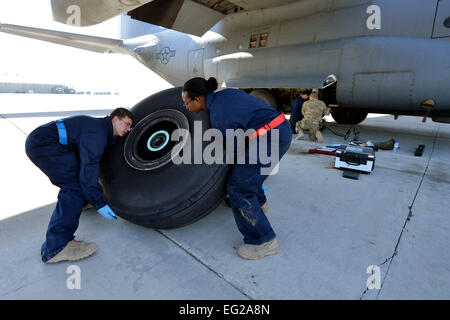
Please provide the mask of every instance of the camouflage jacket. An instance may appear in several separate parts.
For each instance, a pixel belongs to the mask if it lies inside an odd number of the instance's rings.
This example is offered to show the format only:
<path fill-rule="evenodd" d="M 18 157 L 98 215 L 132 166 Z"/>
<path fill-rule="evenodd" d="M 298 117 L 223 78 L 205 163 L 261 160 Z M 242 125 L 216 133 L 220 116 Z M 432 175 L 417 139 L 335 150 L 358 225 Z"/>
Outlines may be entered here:
<path fill-rule="evenodd" d="M 308 100 L 303 103 L 302 112 L 304 118 L 311 120 L 320 121 L 323 117 L 324 116 L 329 114 L 330 110 L 323 101 L 319 100 Z"/>

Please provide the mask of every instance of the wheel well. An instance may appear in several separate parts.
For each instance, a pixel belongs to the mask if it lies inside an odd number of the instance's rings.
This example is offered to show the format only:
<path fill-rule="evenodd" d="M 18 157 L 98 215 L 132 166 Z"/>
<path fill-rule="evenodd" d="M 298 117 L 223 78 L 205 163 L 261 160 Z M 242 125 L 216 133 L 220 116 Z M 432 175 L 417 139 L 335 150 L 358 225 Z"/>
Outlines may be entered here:
<path fill-rule="evenodd" d="M 268 91 L 272 94 L 276 101 L 277 105 L 277 110 L 286 113 L 290 113 L 291 109 L 292 101 L 299 96 L 302 90 L 307 89 L 314 89 L 312 88 L 242 88 L 242 90 L 250 94 L 250 92 L 260 89 L 264 89 Z M 319 90 L 319 99 L 325 102 L 329 106 L 337 105 L 337 96 L 336 98 L 337 84 L 335 83 L 324 89 L 320 88 L 314 88 Z"/>
<path fill-rule="evenodd" d="M 290 113 L 291 109 L 292 101 L 301 94 L 299 93 L 305 88 L 245 88 L 244 91 L 250 94 L 254 90 L 263 89 L 267 90 L 272 94 L 275 99 L 277 103 L 277 110 L 286 113 Z"/>

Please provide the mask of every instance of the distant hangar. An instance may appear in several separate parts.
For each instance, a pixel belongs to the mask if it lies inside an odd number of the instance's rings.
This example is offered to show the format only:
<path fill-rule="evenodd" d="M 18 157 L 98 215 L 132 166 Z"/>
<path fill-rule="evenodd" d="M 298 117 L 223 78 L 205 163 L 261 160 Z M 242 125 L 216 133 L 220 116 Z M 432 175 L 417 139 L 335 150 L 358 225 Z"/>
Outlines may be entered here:
<path fill-rule="evenodd" d="M 20 83 L 0 82 L 0 93 L 33 93 L 50 94 L 54 94 L 75 93 L 75 90 L 66 86 L 62 84 L 50 84 L 28 83 Z"/>

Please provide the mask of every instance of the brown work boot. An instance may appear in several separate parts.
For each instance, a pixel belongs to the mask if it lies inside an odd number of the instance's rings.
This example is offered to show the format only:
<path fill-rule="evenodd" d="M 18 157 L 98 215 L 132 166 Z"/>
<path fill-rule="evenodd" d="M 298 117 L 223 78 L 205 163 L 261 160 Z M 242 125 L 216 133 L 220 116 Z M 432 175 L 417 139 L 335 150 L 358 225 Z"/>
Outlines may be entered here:
<path fill-rule="evenodd" d="M 258 245 L 244 244 L 240 246 L 237 250 L 237 254 L 242 257 L 246 259 L 260 259 L 267 255 L 276 254 L 279 250 L 279 246 L 277 242 L 277 238 L 274 239 L 265 243 Z"/>
<path fill-rule="evenodd" d="M 83 259 L 95 253 L 97 249 L 97 245 L 94 243 L 87 243 L 82 241 L 72 240 L 66 245 L 62 251 L 61 251 L 55 256 L 47 261 L 46 263 L 56 263 L 62 261 L 75 261 Z"/>
<path fill-rule="evenodd" d="M 267 200 L 261 207 L 261 208 L 264 213 L 267 213 L 269 209 L 268 207 Z"/>
<path fill-rule="evenodd" d="M 319 143 L 323 143 L 324 139 L 320 131 L 316 131 L 315 135 L 317 140 Z"/>

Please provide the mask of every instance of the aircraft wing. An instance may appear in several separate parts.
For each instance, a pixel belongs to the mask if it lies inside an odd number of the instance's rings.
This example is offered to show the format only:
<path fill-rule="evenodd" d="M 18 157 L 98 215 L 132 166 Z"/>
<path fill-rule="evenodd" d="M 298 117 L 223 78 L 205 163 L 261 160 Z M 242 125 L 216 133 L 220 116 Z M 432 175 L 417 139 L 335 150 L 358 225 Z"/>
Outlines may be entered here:
<path fill-rule="evenodd" d="M 54 20 L 66 24 L 74 26 L 91 26 L 105 21 L 116 16 L 130 11 L 152 1 L 153 0 L 51 0 L 52 11 Z"/>
<path fill-rule="evenodd" d="M 127 13 L 131 18 L 152 24 L 190 34 L 201 36 L 210 29 L 219 21 L 227 15 L 237 12 L 264 9 L 279 6 L 298 1 L 300 0 L 51 0 L 54 20 L 63 23 L 74 26 L 88 26 L 99 23 L 123 13 Z"/>
<path fill-rule="evenodd" d="M 2 32 L 50 42 L 63 45 L 100 53 L 127 53 L 126 49 L 123 46 L 123 40 L 111 39 L 85 35 L 76 34 L 64 32 L 14 25 L 8 24 L 0 24 L 0 32 Z"/>

